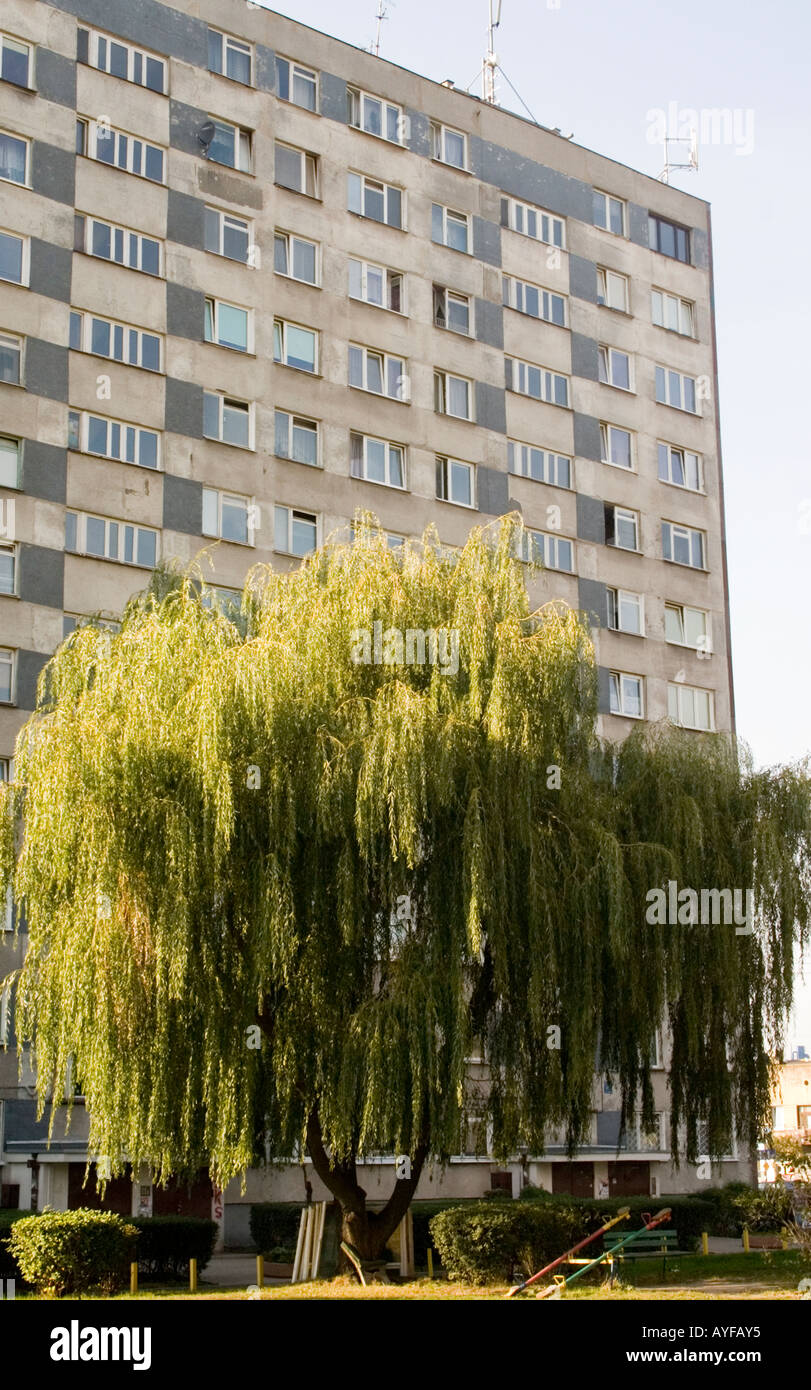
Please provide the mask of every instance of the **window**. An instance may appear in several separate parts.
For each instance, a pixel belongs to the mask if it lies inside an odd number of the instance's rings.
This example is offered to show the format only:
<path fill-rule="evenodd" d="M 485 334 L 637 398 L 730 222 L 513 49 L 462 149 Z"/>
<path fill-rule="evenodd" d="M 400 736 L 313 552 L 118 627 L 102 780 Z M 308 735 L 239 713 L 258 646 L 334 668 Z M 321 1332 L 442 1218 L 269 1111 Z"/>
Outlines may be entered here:
<path fill-rule="evenodd" d="M 19 469 L 21 458 L 21 441 L 12 437 L 0 436 L 0 487 L 19 488 Z"/>
<path fill-rule="evenodd" d="M 23 340 L 16 336 L 0 333 L 0 383 L 21 385 L 22 348 Z"/>
<path fill-rule="evenodd" d="M 244 264 L 248 263 L 252 236 L 252 223 L 246 219 L 209 206 L 205 207 L 204 229 L 204 245 L 206 250 Z"/>
<path fill-rule="evenodd" d="M 357 173 L 350 172 L 348 176 L 348 210 L 359 215 L 396 228 L 403 229 L 403 192 L 401 188 L 378 181 Z"/>
<path fill-rule="evenodd" d="M 638 719 L 644 718 L 643 689 L 643 677 L 622 672 L 610 671 L 609 675 L 610 713 Z"/>
<path fill-rule="evenodd" d="M 318 519 L 316 514 L 277 504 L 274 509 L 274 546 L 277 551 L 301 557 L 313 551 L 317 545 Z"/>
<path fill-rule="evenodd" d="M 553 485 L 566 488 L 571 488 L 571 459 L 532 445 L 508 440 L 508 465 L 510 473 Z"/>
<path fill-rule="evenodd" d="M 703 491 L 703 472 L 702 459 L 699 454 L 659 441 L 657 446 L 658 452 L 658 475 L 660 480 L 691 490 Z"/>
<path fill-rule="evenodd" d="M 129 423 L 100 416 L 90 412 L 69 411 L 69 448 L 96 455 L 157 470 L 160 465 L 160 432 Z"/>
<path fill-rule="evenodd" d="M 454 211 L 437 204 L 432 204 L 432 242 L 467 254 L 470 250 L 470 220 L 467 214 Z"/>
<path fill-rule="evenodd" d="M 698 413 L 697 406 L 696 381 L 691 377 L 661 366 L 655 365 L 655 396 L 657 401 L 691 413 Z"/>
<path fill-rule="evenodd" d="M 83 351 L 156 372 L 161 371 L 162 336 L 87 313 L 70 311 L 70 347 L 74 350 Z"/>
<path fill-rule="evenodd" d="M 0 232 L 0 279 L 21 285 L 28 284 L 29 242 L 28 238 L 5 232 Z"/>
<path fill-rule="evenodd" d="M 161 184 L 165 181 L 165 152 L 164 148 L 110 127 L 99 121 L 79 117 L 77 121 L 76 153 Z"/>
<path fill-rule="evenodd" d="M 628 391 L 632 391 L 632 371 L 631 364 L 632 360 L 630 355 L 617 349 L 607 346 L 599 346 L 599 379 L 601 383 Z"/>
<path fill-rule="evenodd" d="M 457 293 L 435 284 L 433 288 L 433 303 L 434 323 L 438 327 L 469 335 L 470 331 L 470 297 Z"/>
<path fill-rule="evenodd" d="M 277 456 L 313 466 L 319 466 L 319 427 L 318 422 L 276 409 L 275 414 L 275 452 Z"/>
<path fill-rule="evenodd" d="M 401 401 L 408 401 L 407 363 L 404 359 L 356 344 L 349 344 L 349 385 Z"/>
<path fill-rule="evenodd" d="M 600 428 L 601 450 L 601 461 L 610 464 L 628 469 L 633 468 L 632 437 L 628 430 L 606 423 L 601 423 Z"/>
<path fill-rule="evenodd" d="M 405 451 L 403 446 L 370 436 L 352 432 L 350 436 L 350 472 L 353 477 L 402 489 L 406 486 L 404 466 Z"/>
<path fill-rule="evenodd" d="M 226 541 L 248 545 L 254 545 L 254 521 L 251 500 L 247 497 L 209 488 L 203 488 L 203 510 L 202 531 L 204 535 L 219 538 Z"/>
<path fill-rule="evenodd" d="M 678 683 L 668 683 L 668 716 L 672 722 L 682 727 L 710 732 L 714 727 L 714 693 L 704 689 L 692 687 Z"/>
<path fill-rule="evenodd" d="M 205 391 L 203 398 L 204 403 L 203 416 L 203 432 L 205 437 L 243 448 L 253 448 L 253 411 L 250 403 L 229 397 L 222 393 Z"/>
<path fill-rule="evenodd" d="M 212 612 L 220 614 L 231 622 L 236 621 L 240 618 L 242 594 L 240 590 L 223 586 L 205 585 L 201 593 L 201 602 L 204 607 Z"/>
<path fill-rule="evenodd" d="M 349 265 L 349 297 L 400 313 L 404 312 L 404 277 L 402 273 L 388 269 L 380 265 L 350 258 Z"/>
<path fill-rule="evenodd" d="M 313 198 L 317 197 L 317 160 L 315 156 L 303 150 L 275 141 L 275 181 L 277 185 Z"/>
<path fill-rule="evenodd" d="M 663 559 L 700 569 L 705 568 L 705 537 L 702 531 L 674 523 L 662 521 L 662 537 Z"/>
<path fill-rule="evenodd" d="M 473 464 L 443 457 L 436 457 L 436 494 L 439 499 L 470 508 L 475 507 L 474 492 L 475 469 Z"/>
<path fill-rule="evenodd" d="M 244 85 L 252 85 L 252 45 L 210 28 L 208 32 L 208 67 L 211 72 L 223 75 Z"/>
<path fill-rule="evenodd" d="M 598 296 L 598 304 L 610 308 L 627 313 L 629 312 L 629 284 L 628 277 L 617 272 L 597 266 Z"/>
<path fill-rule="evenodd" d="M 67 511 L 65 521 L 65 549 L 70 552 L 153 569 L 157 561 L 159 532 L 154 529 L 112 520 L 86 513 Z"/>
<path fill-rule="evenodd" d="M 120 40 L 111 38 L 97 32 L 79 30 L 80 35 L 86 32 L 88 36 L 87 48 L 89 65 L 109 74 L 148 88 L 163 95 L 166 91 L 166 64 L 164 60 Z"/>
<path fill-rule="evenodd" d="M 16 561 L 16 546 L 3 544 L 0 547 L 0 595 L 14 595 L 16 591 L 15 577 Z M 8 780 L 5 778 L 0 780 Z"/>
<path fill-rule="evenodd" d="M 316 72 L 285 58 L 276 56 L 277 95 L 280 99 L 313 112 L 317 111 L 318 76 Z"/>
<path fill-rule="evenodd" d="M 505 197 L 501 199 L 501 224 L 523 235 L 563 249 L 565 246 L 565 225 L 563 219 L 541 209 L 512 198 Z"/>
<path fill-rule="evenodd" d="M 616 235 L 624 236 L 626 223 L 626 206 L 624 201 L 601 191 L 593 190 L 593 221 L 595 226 L 606 230 Z"/>
<path fill-rule="evenodd" d="M 640 594 L 615 588 L 606 587 L 607 611 L 607 626 L 613 630 L 639 635 L 644 635 L 644 611 L 643 598 Z"/>
<path fill-rule="evenodd" d="M 277 273 L 313 285 L 318 284 L 318 247 L 316 243 L 290 233 L 276 231 L 274 241 L 274 268 Z"/>
<path fill-rule="evenodd" d="M 274 322 L 274 361 L 287 366 L 313 373 L 318 370 L 318 335 L 316 331 L 277 318 Z"/>
<path fill-rule="evenodd" d="M 0 131 L 0 179 L 23 185 L 28 183 L 28 163 L 29 141 Z"/>
<path fill-rule="evenodd" d="M 630 551 L 639 551 L 639 516 L 637 512 L 629 509 L 611 504 L 605 504 L 604 511 L 606 539 L 606 544 Z"/>
<path fill-rule="evenodd" d="M 357 89 L 347 88 L 347 117 L 349 125 L 395 144 L 401 144 L 403 140 L 404 128 L 403 112 L 401 107 Z"/>
<path fill-rule="evenodd" d="M 0 78 L 16 86 L 27 88 L 32 86 L 33 50 L 31 45 L 5 35 L 0 35 Z"/>
<path fill-rule="evenodd" d="M 434 377 L 435 395 L 435 412 L 466 420 L 472 420 L 472 384 L 469 380 L 444 371 L 435 371 Z"/>
<path fill-rule="evenodd" d="M 649 214 L 649 242 L 651 249 L 687 264 L 690 260 L 690 241 L 689 230 L 656 215 Z"/>
<path fill-rule="evenodd" d="M 252 169 L 252 131 L 215 118 L 211 118 L 211 124 L 214 128 L 214 133 L 205 151 L 205 157 L 209 160 L 240 171 L 250 173 Z"/>
<path fill-rule="evenodd" d="M 461 132 L 452 128 L 436 123 L 431 123 L 432 158 L 460 169 L 465 169 L 467 165 L 467 155 L 466 136 Z"/>
<path fill-rule="evenodd" d="M 568 407 L 568 378 L 563 375 L 527 362 L 507 357 L 505 361 L 505 377 L 507 389 L 529 396 L 535 399 Z"/>
<path fill-rule="evenodd" d="M 651 294 L 652 318 L 653 324 L 686 336 L 694 337 L 694 307 L 691 301 L 666 292 L 654 289 Z"/>
<path fill-rule="evenodd" d="M 572 541 L 555 534 L 532 530 L 522 529 L 517 539 L 517 554 L 519 559 L 525 562 L 539 564 L 547 568 L 570 573 L 574 573 L 574 547 Z"/>
<path fill-rule="evenodd" d="M 11 649 L 0 648 L 0 703 L 9 704 L 14 703 L 15 652 Z"/>
<path fill-rule="evenodd" d="M 503 304 L 527 315 L 561 326 L 566 326 L 565 297 L 524 281 L 505 275 L 503 279 Z"/>
<path fill-rule="evenodd" d="M 208 297 L 205 302 L 205 341 L 238 351 L 245 352 L 252 350 L 251 337 L 252 324 L 250 311 L 226 302 Z"/>
<path fill-rule="evenodd" d="M 679 604 L 665 603 L 665 640 L 670 643 L 689 647 L 698 651 L 711 652 L 710 642 L 709 615 L 707 611 Z"/>
<path fill-rule="evenodd" d="M 76 215 L 75 220 L 75 248 L 97 257 L 155 276 L 161 276 L 161 241 L 90 216 Z"/>

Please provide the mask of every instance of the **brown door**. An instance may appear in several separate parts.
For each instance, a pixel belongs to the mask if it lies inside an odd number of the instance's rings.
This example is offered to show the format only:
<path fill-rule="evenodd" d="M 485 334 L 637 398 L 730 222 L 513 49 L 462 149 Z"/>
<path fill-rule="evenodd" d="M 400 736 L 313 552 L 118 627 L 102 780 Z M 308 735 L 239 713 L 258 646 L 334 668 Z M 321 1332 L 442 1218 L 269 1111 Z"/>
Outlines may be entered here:
<path fill-rule="evenodd" d="M 102 1199 L 96 1185 L 96 1167 L 92 1164 L 86 1185 L 84 1185 L 85 1163 L 70 1163 L 68 1169 L 68 1210 L 74 1210 L 78 1208 L 109 1210 L 126 1217 L 132 1214 L 132 1196 L 133 1190 L 131 1178 L 126 1175 L 108 1181 Z"/>
<path fill-rule="evenodd" d="M 165 1188 L 155 1186 L 153 1190 L 153 1212 L 154 1216 L 178 1215 L 211 1219 L 212 1203 L 212 1186 L 207 1172 L 203 1171 L 190 1183 L 171 1181 Z"/>
<path fill-rule="evenodd" d="M 619 1161 L 609 1164 L 609 1186 L 610 1196 L 614 1197 L 644 1195 L 650 1195 L 650 1163 L 642 1161 Z"/>
<path fill-rule="evenodd" d="M 554 1194 L 563 1194 L 581 1197 L 594 1197 L 594 1165 L 590 1162 L 569 1162 L 567 1163 L 553 1163 L 552 1168 L 552 1190 Z"/>

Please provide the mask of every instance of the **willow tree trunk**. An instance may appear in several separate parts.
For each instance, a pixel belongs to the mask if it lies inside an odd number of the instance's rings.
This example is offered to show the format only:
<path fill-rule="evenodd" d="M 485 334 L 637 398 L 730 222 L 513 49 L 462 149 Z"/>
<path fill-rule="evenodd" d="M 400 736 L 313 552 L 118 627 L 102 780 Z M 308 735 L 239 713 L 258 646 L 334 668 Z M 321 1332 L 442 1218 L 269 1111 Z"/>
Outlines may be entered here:
<path fill-rule="evenodd" d="M 411 1158 L 411 1169 L 409 1178 L 397 1179 L 392 1193 L 380 1211 L 370 1211 L 367 1205 L 367 1193 L 358 1181 L 354 1157 L 341 1164 L 333 1162 L 324 1145 L 317 1107 L 312 1109 L 307 1124 L 307 1143 L 311 1160 L 316 1173 L 340 1205 L 342 1220 L 342 1240 L 354 1247 L 364 1260 L 380 1260 L 390 1238 L 407 1212 L 417 1186 L 427 1154 L 427 1145 L 422 1145 Z"/>

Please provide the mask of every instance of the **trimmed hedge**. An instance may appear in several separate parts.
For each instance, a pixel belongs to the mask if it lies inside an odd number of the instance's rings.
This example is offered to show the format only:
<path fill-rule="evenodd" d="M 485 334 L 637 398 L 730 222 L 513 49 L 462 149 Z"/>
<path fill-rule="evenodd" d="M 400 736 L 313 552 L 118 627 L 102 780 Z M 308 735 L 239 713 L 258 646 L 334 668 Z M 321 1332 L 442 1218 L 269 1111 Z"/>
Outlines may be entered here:
<path fill-rule="evenodd" d="M 252 1205 L 250 1209 L 250 1233 L 257 1251 L 267 1256 L 274 1250 L 296 1248 L 303 1203 L 262 1203 Z"/>
<path fill-rule="evenodd" d="M 208 1219 L 170 1215 L 159 1217 L 134 1217 L 131 1222 L 138 1232 L 137 1258 L 140 1272 L 149 1280 L 184 1279 L 188 1276 L 188 1263 L 191 1258 L 197 1258 L 200 1273 L 210 1261 L 217 1235 L 217 1223 Z"/>
<path fill-rule="evenodd" d="M 793 1201 L 791 1195 L 778 1183 L 757 1190 L 742 1182 L 732 1182 L 719 1189 L 709 1189 L 701 1195 L 713 1204 L 716 1212 L 714 1234 L 739 1237 L 745 1223 L 752 1232 L 778 1232 L 791 1217 Z"/>
<path fill-rule="evenodd" d="M 615 1215 L 622 1207 L 629 1207 L 630 1219 L 620 1229 L 630 1231 L 633 1220 L 641 1228 L 643 1212 L 652 1214 L 666 1207 L 671 1207 L 671 1218 L 664 1228 L 677 1233 L 679 1250 L 693 1250 L 703 1230 L 716 1234 L 717 1210 L 714 1203 L 701 1196 L 684 1195 L 640 1196 L 600 1199 L 567 1197 L 563 1198 L 546 1193 L 526 1189 L 520 1200 L 549 1204 L 562 1201 L 583 1212 L 588 1223 L 584 1235 L 601 1223 L 599 1217 Z"/>
<path fill-rule="evenodd" d="M 21 1219 L 32 1215 L 31 1210 L 8 1209 L 0 1209 L 0 1280 L 11 1279 L 22 1281 L 22 1276 L 18 1265 L 7 1244 L 13 1223 Z"/>
<path fill-rule="evenodd" d="M 438 1199 L 412 1202 L 410 1209 L 413 1217 L 413 1235 L 415 1267 L 419 1269 L 427 1268 L 427 1251 L 434 1243 L 430 1229 L 430 1224 L 433 1217 L 446 1210 L 471 1206 L 471 1199 L 462 1198 L 460 1199 Z"/>
<path fill-rule="evenodd" d="M 63 1212 L 46 1211 L 27 1216 L 14 1222 L 9 1240 L 9 1248 L 19 1267 L 23 1279 L 41 1294 L 57 1297 L 97 1289 L 108 1295 L 118 1291 L 125 1283 L 129 1263 L 133 1260 L 138 1234 L 134 1227 L 112 1212 L 84 1209 Z"/>

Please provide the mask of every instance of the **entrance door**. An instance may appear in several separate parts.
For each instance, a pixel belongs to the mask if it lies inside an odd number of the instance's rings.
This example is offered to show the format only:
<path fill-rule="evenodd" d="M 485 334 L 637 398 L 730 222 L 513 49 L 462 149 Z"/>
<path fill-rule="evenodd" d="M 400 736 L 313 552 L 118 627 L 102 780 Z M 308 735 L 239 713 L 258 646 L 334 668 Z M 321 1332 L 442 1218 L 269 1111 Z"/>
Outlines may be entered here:
<path fill-rule="evenodd" d="M 609 1191 L 611 1197 L 650 1195 L 651 1185 L 649 1161 L 617 1161 L 609 1164 Z"/>
<path fill-rule="evenodd" d="M 590 1162 L 552 1163 L 552 1190 L 554 1194 L 563 1194 L 581 1197 L 594 1197 L 594 1165 Z"/>

